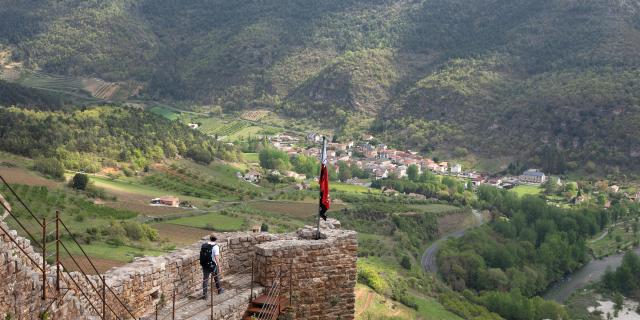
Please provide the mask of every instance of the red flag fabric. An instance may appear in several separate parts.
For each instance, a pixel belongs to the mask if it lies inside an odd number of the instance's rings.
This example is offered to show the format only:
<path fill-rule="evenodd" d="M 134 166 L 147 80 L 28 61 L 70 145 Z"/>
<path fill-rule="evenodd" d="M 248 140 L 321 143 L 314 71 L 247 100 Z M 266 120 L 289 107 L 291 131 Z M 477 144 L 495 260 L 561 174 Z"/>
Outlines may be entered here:
<path fill-rule="evenodd" d="M 326 143 L 323 138 L 323 146 L 321 158 L 321 169 L 319 179 L 320 194 L 319 211 L 320 217 L 326 221 L 327 217 L 326 213 L 330 207 L 329 190 L 328 177 L 327 164 Z"/>

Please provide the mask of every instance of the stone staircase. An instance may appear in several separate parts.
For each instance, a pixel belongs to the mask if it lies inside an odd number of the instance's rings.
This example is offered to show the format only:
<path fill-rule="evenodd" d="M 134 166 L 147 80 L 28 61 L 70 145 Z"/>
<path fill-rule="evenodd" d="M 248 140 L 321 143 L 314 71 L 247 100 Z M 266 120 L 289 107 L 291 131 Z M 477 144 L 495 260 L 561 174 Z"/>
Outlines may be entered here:
<path fill-rule="evenodd" d="M 230 319 L 237 318 L 243 314 L 249 304 L 250 301 L 263 294 L 264 288 L 255 284 L 253 286 L 253 296 L 251 296 L 251 274 L 236 274 L 222 277 L 221 281 L 225 292 L 221 294 L 216 294 L 214 286 L 213 303 L 213 319 Z M 182 320 L 189 319 L 198 320 L 211 320 L 211 297 L 208 295 L 205 300 L 198 299 L 201 295 L 201 287 L 195 289 L 193 294 L 184 298 L 175 300 L 175 320 Z M 158 320 L 171 320 L 173 316 L 173 310 L 171 297 L 168 297 L 165 307 L 158 310 L 157 317 Z M 155 320 L 157 315 L 153 314 L 142 319 L 151 320 Z"/>

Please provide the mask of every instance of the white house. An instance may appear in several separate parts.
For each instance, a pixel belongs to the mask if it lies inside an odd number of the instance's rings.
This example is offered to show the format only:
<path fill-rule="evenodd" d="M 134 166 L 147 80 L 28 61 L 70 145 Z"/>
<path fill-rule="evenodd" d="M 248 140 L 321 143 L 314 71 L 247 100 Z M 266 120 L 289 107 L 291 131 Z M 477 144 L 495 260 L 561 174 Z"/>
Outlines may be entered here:
<path fill-rule="evenodd" d="M 544 173 L 537 169 L 529 169 L 519 176 L 519 180 L 522 182 L 529 183 L 543 184 L 546 180 L 546 176 Z"/>
<path fill-rule="evenodd" d="M 407 176 L 407 171 L 408 167 L 404 165 L 402 165 L 397 167 L 395 172 L 398 178 L 402 178 L 406 176 Z"/>
<path fill-rule="evenodd" d="M 462 167 L 461 165 L 456 163 L 450 169 L 451 173 L 453 173 L 458 174 L 462 172 Z"/>

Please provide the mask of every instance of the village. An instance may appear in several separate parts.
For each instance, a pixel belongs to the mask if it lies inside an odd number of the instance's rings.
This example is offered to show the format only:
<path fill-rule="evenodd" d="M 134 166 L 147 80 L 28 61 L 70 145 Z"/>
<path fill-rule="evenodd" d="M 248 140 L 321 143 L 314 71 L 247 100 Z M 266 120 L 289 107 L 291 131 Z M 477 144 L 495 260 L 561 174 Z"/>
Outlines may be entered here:
<path fill-rule="evenodd" d="M 464 170 L 461 164 L 444 161 L 438 161 L 421 155 L 417 152 L 409 150 L 405 151 L 394 149 L 382 143 L 372 143 L 376 138 L 369 134 L 363 134 L 360 141 L 336 142 L 328 142 L 327 149 L 329 162 L 335 169 L 339 170 L 338 162 L 343 162 L 369 173 L 370 179 L 349 178 L 345 183 L 367 187 L 371 185 L 371 181 L 392 177 L 401 178 L 407 177 L 410 166 L 416 166 L 419 174 L 426 171 L 436 174 L 456 177 L 468 181 L 468 188 L 476 187 L 484 184 L 488 184 L 501 188 L 509 189 L 521 184 L 543 184 L 548 178 L 544 173 L 537 169 L 528 169 L 518 176 L 506 176 L 500 177 L 492 176 L 488 173 Z M 267 137 L 271 144 L 278 150 L 287 153 L 291 158 L 300 155 L 316 158 L 320 158 L 322 135 L 315 133 L 309 133 L 305 138 L 299 138 L 292 134 L 287 133 Z M 305 180 L 305 175 L 291 171 L 279 173 L 299 181 Z M 259 178 L 259 173 L 253 169 L 243 176 L 247 181 L 256 182 Z"/>

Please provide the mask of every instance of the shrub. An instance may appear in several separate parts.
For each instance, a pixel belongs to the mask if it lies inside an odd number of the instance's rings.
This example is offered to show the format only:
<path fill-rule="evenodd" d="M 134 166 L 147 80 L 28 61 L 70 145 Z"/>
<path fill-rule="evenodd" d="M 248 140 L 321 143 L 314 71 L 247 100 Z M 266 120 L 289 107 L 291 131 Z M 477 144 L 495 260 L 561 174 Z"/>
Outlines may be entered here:
<path fill-rule="evenodd" d="M 136 241 L 140 240 L 145 238 L 145 232 L 141 226 L 141 225 L 136 222 L 129 221 L 127 222 L 123 222 L 123 227 L 125 231 L 126 236 L 130 239 Z"/>
<path fill-rule="evenodd" d="M 260 231 L 263 232 L 268 232 L 269 228 L 267 224 L 266 223 L 262 223 L 261 228 L 260 226 Z"/>
<path fill-rule="evenodd" d="M 142 224 L 141 227 L 144 233 L 146 239 L 150 240 L 151 241 L 158 241 L 159 239 L 159 234 L 157 230 L 153 228 L 146 224 Z"/>
<path fill-rule="evenodd" d="M 54 158 L 37 158 L 34 162 L 34 169 L 44 174 L 52 177 L 56 179 L 62 179 L 64 176 L 64 170 L 65 170 L 64 166 L 61 162 Z"/>
<path fill-rule="evenodd" d="M 89 182 L 89 176 L 83 173 L 76 173 L 73 178 L 71 182 L 71 186 L 75 189 L 80 190 L 86 190 L 87 187 Z"/>
<path fill-rule="evenodd" d="M 370 287 L 375 291 L 381 294 L 384 294 L 388 287 L 386 282 L 378 273 L 373 267 L 366 265 L 357 265 L 357 278 L 358 282 L 366 285 Z"/>

